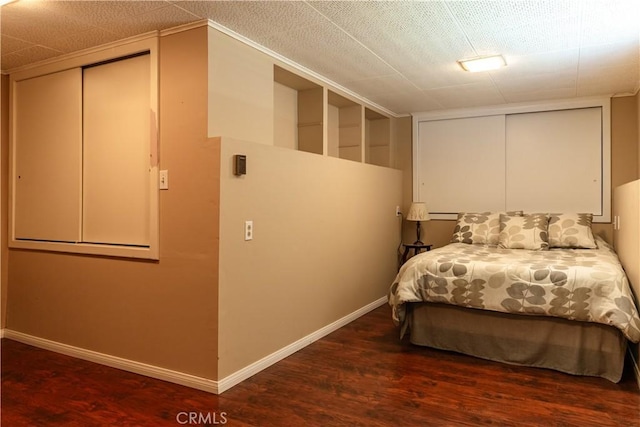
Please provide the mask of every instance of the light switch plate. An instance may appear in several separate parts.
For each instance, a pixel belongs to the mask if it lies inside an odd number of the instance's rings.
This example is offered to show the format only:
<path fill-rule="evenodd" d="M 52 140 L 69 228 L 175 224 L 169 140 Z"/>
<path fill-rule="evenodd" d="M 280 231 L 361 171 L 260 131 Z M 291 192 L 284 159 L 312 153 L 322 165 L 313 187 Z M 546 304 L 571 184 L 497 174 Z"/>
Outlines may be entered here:
<path fill-rule="evenodd" d="M 168 190 L 169 186 L 168 179 L 168 170 L 161 170 L 159 173 L 159 189 L 162 190 Z"/>

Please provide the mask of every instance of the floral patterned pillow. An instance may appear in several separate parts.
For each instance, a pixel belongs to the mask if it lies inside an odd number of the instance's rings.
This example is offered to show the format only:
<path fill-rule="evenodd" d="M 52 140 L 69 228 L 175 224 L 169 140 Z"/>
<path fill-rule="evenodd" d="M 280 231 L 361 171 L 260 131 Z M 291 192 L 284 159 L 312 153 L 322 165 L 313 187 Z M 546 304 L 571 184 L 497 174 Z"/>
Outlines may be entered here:
<path fill-rule="evenodd" d="M 522 216 L 513 216 L 501 214 L 500 217 L 500 222 L 499 247 L 511 249 L 549 250 L 548 235 L 548 218 L 546 214 L 529 214 Z"/>
<path fill-rule="evenodd" d="M 593 216 L 592 214 L 574 214 L 567 213 L 563 214 L 549 214 L 549 243 L 551 248 L 574 248 L 593 249 L 597 247 L 591 228 Z"/>
<path fill-rule="evenodd" d="M 499 240 L 500 224 L 500 212 L 466 212 L 458 214 L 457 223 L 450 243 L 484 244 L 489 245 L 497 245 Z M 522 211 L 515 211 L 511 212 L 506 213 L 514 216 L 522 215 Z"/>

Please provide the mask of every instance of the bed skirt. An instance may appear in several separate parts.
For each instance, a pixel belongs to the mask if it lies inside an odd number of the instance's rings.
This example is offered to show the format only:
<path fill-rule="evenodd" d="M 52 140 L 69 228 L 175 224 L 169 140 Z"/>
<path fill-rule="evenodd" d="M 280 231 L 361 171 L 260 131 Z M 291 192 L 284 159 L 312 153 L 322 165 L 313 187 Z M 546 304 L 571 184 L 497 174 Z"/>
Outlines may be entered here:
<path fill-rule="evenodd" d="M 413 344 L 457 352 L 485 359 L 517 365 L 552 369 L 571 374 L 602 377 L 613 382 L 620 381 L 623 371 L 627 340 L 618 329 L 601 324 L 580 322 L 548 317 L 513 315 L 490 311 L 485 311 L 435 303 L 412 303 L 407 307 L 410 332 L 410 340 Z"/>

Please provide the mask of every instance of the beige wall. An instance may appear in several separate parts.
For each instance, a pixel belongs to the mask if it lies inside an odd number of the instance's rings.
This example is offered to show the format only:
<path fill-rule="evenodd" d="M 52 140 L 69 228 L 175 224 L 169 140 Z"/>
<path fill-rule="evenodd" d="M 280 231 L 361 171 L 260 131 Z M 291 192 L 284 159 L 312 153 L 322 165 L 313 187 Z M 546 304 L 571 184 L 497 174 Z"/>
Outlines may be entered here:
<path fill-rule="evenodd" d="M 273 115 L 274 95 L 273 60 L 265 54 L 226 35 L 213 29 L 208 29 L 209 51 L 209 100 L 208 116 L 209 124 L 208 135 L 213 136 L 226 136 L 273 145 L 274 129 L 274 119 Z"/>
<path fill-rule="evenodd" d="M 219 377 L 223 378 L 384 296 L 397 271 L 395 253 L 399 239 L 394 207 L 401 203 L 401 171 L 378 167 L 325 156 L 254 143 L 223 139 L 221 153 L 221 185 L 220 252 Z M 247 175 L 242 177 L 233 176 L 233 154 L 247 155 Z M 243 227 L 245 220 L 252 220 L 254 225 L 254 240 L 244 241 Z"/>
<path fill-rule="evenodd" d="M 637 178 L 640 178 L 640 92 L 637 92 L 635 96 L 633 97 L 635 105 L 636 121 L 636 132 L 637 142 L 636 146 L 638 153 L 638 158 L 637 171 L 638 173 Z M 636 363 L 636 379 L 640 386 L 640 343 L 633 345 L 632 343 L 630 346 L 633 357 Z M 640 295 L 636 295 L 636 303 L 640 305 Z"/>
<path fill-rule="evenodd" d="M 222 379 L 384 296 L 397 270 L 396 251 L 399 241 L 399 229 L 394 207 L 402 202 L 401 187 L 402 173 L 397 170 L 337 159 L 328 154 L 314 154 L 296 150 L 291 122 L 279 116 L 295 117 L 297 92 L 274 84 L 274 64 L 287 69 L 285 65 L 211 28 L 209 34 L 209 136 L 222 138 L 221 180 L 219 358 L 218 377 Z M 233 175 L 233 154 L 247 155 L 247 175 L 239 178 Z M 404 126 L 395 123 L 394 143 L 408 135 L 410 148 L 411 121 L 403 120 Z M 255 237 L 251 242 L 244 241 L 243 229 L 246 219 L 254 221 Z M 302 76 L 318 84 L 312 76 Z"/>
<path fill-rule="evenodd" d="M 207 138 L 207 52 L 207 27 L 162 37 L 160 46 L 160 167 L 170 171 L 170 189 L 160 193 L 160 261 L 156 262 L 20 250 L 9 250 L 9 290 L 7 324 L 9 329 L 58 342 L 211 379 L 217 379 L 217 286 L 219 183 L 219 145 Z"/>
<path fill-rule="evenodd" d="M 638 178 L 640 178 L 640 92 L 639 90 L 634 97 L 635 98 L 636 106 L 637 122 L 636 120 L 637 125 L 638 147 Z"/>
<path fill-rule="evenodd" d="M 169 170 L 170 190 L 160 192 L 160 261 L 155 262 L 21 250 L 9 250 L 7 328 L 33 336 L 215 380 L 221 379 L 386 295 L 397 268 L 395 252 L 399 239 L 395 206 L 402 203 L 400 171 L 274 146 L 274 101 L 273 64 L 267 57 L 206 26 L 161 38 L 160 49 L 160 168 Z M 240 179 L 232 175 L 232 156 L 239 151 L 248 156 L 248 175 Z M 243 241 L 243 220 L 255 220 L 255 240 Z M 395 123 L 394 143 L 410 134 L 410 120 L 403 127 Z M 230 135 L 237 140 L 221 139 L 215 135 Z"/>
<path fill-rule="evenodd" d="M 617 97 L 611 99 L 611 135 L 612 157 L 612 189 L 621 184 L 636 179 L 639 173 L 640 156 L 638 152 L 640 144 L 638 137 L 638 94 L 634 97 Z M 436 247 L 444 246 L 449 242 L 455 225 L 455 221 L 433 220 L 423 224 L 423 241 Z M 411 196 L 407 200 L 406 196 L 412 193 L 411 150 L 403 149 L 399 151 L 401 168 L 405 173 L 405 178 L 403 182 L 403 194 L 405 194 L 405 212 L 411 203 Z M 612 243 L 613 235 L 613 229 L 610 223 L 604 224 L 594 224 L 593 228 L 595 233 L 602 236 L 607 241 Z M 405 222 L 403 234 L 406 242 L 415 240 L 415 223 Z"/>
<path fill-rule="evenodd" d="M 638 115 L 637 96 L 627 96 L 625 97 L 616 97 L 611 99 L 611 127 L 612 149 L 612 188 L 634 180 L 639 178 L 638 145 Z"/>
<path fill-rule="evenodd" d="M 8 233 L 7 222 L 8 215 L 7 206 L 7 193 L 8 189 L 7 184 L 9 134 L 8 125 L 9 103 L 8 99 L 9 91 L 9 75 L 1 75 L 0 99 L 1 103 L 0 110 L 0 330 L 6 327 L 7 296 L 8 286 L 8 254 L 7 237 Z"/>

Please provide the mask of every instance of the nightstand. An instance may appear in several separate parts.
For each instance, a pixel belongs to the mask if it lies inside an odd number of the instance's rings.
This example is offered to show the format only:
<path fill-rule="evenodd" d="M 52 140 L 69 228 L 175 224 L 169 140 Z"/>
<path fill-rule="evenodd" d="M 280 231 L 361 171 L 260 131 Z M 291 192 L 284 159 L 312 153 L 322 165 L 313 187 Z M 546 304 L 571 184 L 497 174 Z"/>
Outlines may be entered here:
<path fill-rule="evenodd" d="M 430 251 L 432 246 L 433 245 L 417 244 L 403 244 L 404 248 L 405 248 L 402 257 L 402 264 L 403 264 L 410 258 L 409 254 L 412 249 L 413 251 L 413 256 L 414 256 L 421 252 L 426 251 Z"/>

